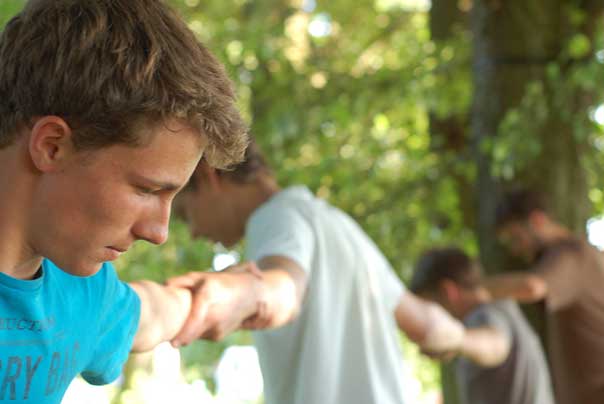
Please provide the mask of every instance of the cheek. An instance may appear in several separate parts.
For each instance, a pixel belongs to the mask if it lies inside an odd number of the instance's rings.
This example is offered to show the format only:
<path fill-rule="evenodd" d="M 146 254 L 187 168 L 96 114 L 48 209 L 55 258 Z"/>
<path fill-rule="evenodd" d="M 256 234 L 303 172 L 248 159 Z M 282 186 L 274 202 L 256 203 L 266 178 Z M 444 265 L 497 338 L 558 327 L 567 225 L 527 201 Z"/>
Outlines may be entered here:
<path fill-rule="evenodd" d="M 44 193 L 44 199 L 38 199 L 42 202 L 36 204 L 32 213 L 33 223 L 35 227 L 37 247 L 42 249 L 45 254 L 53 254 L 67 249 L 71 251 L 86 249 L 91 237 L 95 233 L 94 222 L 89 216 L 89 202 L 82 191 L 65 191 L 58 188 Z M 42 229 L 42 232 L 36 231 Z"/>
<path fill-rule="evenodd" d="M 176 204 L 173 205 L 173 210 L 177 210 L 181 211 L 184 216 L 185 220 L 188 222 L 194 219 L 195 213 L 195 198 L 191 195 L 187 194 L 181 197 L 183 198 L 179 200 L 178 199 Z"/>
<path fill-rule="evenodd" d="M 48 181 L 36 199 L 43 202 L 37 206 L 42 210 L 41 215 L 45 217 L 50 210 L 53 214 L 46 217 L 46 221 L 53 222 L 55 226 L 64 227 L 66 231 L 73 231 L 75 227 L 81 227 L 87 224 L 86 221 L 87 213 L 94 201 L 91 197 L 89 189 L 83 184 L 72 183 L 57 181 Z"/>
<path fill-rule="evenodd" d="M 193 215 L 195 219 L 198 224 L 204 224 L 208 222 L 210 218 L 216 214 L 216 207 L 215 202 L 206 197 L 199 195 L 192 202 L 190 208 Z"/>
<path fill-rule="evenodd" d="M 527 247 L 526 240 L 524 239 L 517 239 L 511 243 L 512 251 L 516 253 L 522 253 Z"/>
<path fill-rule="evenodd" d="M 131 191 L 117 189 L 113 191 L 109 189 L 97 189 L 80 199 L 79 210 L 82 220 L 88 223 L 90 227 L 101 231 L 106 228 L 110 231 L 118 231 L 123 227 L 129 224 L 139 213 L 144 207 L 146 202 L 145 198 L 138 195 Z"/>
<path fill-rule="evenodd" d="M 533 243 L 530 237 L 524 236 L 521 239 L 521 243 L 523 248 L 527 249 L 532 247 Z"/>
<path fill-rule="evenodd" d="M 192 229 L 196 227 L 198 222 L 197 213 L 193 206 L 187 203 L 187 204 L 183 206 L 183 216 L 186 223 L 190 229 Z"/>
<path fill-rule="evenodd" d="M 209 221 L 209 217 L 208 213 L 205 209 L 199 208 L 194 212 L 194 213 L 192 217 L 194 217 L 194 225 L 198 228 L 199 228 L 203 230 L 207 229 Z"/>

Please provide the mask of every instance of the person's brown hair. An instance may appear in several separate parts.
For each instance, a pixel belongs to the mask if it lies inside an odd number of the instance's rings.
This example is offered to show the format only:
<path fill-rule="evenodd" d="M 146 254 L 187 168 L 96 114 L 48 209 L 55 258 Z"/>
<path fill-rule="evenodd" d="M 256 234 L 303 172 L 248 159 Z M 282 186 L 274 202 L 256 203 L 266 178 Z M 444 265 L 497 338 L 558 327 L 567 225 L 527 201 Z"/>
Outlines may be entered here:
<path fill-rule="evenodd" d="M 496 229 L 501 229 L 511 222 L 522 221 L 526 221 L 533 211 L 540 211 L 549 214 L 549 210 L 542 195 L 538 192 L 523 188 L 518 188 L 508 192 L 503 195 L 496 208 L 495 219 Z"/>
<path fill-rule="evenodd" d="M 218 170 L 218 173 L 222 176 L 228 177 L 232 181 L 240 184 L 244 184 L 252 182 L 256 179 L 259 173 L 266 173 L 272 175 L 272 171 L 269 166 L 261 150 L 253 138 L 251 138 L 242 161 L 225 169 Z"/>
<path fill-rule="evenodd" d="M 21 130 L 37 116 L 54 115 L 62 117 L 74 129 L 74 145 L 79 149 L 95 149 L 119 143 L 138 145 L 147 141 L 140 133 L 175 118 L 181 120 L 208 138 L 205 160 L 215 167 L 225 167 L 241 160 L 247 143 L 247 129 L 237 109 L 232 85 L 220 63 L 195 37 L 181 18 L 160 0 L 30 0 L 23 10 L 9 21 L 0 37 L 0 149 L 14 142 Z"/>
<path fill-rule="evenodd" d="M 219 170 L 215 171 L 222 177 L 228 178 L 229 180 L 241 185 L 252 183 L 258 176 L 261 173 L 273 175 L 273 173 L 252 135 L 251 137 L 243 159 L 241 162 Z M 200 176 L 203 178 L 204 174 L 200 166 L 207 163 L 202 159 L 189 181 L 184 190 L 187 191 L 193 191 L 197 190 L 197 186 Z"/>
<path fill-rule="evenodd" d="M 433 292 L 437 291 L 440 283 L 444 280 L 451 280 L 463 288 L 472 289 L 476 288 L 479 284 L 481 274 L 479 265 L 460 249 L 453 247 L 439 248 L 429 250 L 422 255 L 416 264 L 410 284 L 410 289 L 415 293 L 420 293 Z"/>

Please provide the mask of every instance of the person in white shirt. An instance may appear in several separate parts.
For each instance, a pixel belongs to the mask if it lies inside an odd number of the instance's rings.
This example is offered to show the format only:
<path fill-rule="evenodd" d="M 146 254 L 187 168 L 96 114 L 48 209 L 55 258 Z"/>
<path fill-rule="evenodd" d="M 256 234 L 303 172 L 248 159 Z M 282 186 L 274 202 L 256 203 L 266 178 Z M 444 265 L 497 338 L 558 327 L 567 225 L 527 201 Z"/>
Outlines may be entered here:
<path fill-rule="evenodd" d="M 256 146 L 252 143 L 247 151 L 245 161 L 231 170 L 216 170 L 202 162 L 179 198 L 193 237 L 204 237 L 231 247 L 245 237 L 247 259 L 256 263 L 257 269 L 250 262 L 216 273 L 194 272 L 169 280 L 168 284 L 193 290 L 193 309 L 186 325 L 172 343 L 176 345 L 187 344 L 198 338 L 219 339 L 239 328 L 264 329 L 253 334 L 264 379 L 266 404 L 404 404 L 403 374 L 398 329 L 428 352 L 446 352 L 458 350 L 464 335 L 464 327 L 438 305 L 423 300 L 406 290 L 379 249 L 355 221 L 343 212 L 315 196 L 304 186 L 281 189 Z"/>

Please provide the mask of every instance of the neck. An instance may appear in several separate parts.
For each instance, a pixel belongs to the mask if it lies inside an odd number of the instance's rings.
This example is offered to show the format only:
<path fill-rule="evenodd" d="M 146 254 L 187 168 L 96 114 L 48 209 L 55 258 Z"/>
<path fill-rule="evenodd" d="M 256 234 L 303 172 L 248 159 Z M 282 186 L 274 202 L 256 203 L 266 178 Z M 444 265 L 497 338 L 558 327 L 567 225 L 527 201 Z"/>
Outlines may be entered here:
<path fill-rule="evenodd" d="M 478 288 L 467 300 L 463 307 L 459 311 L 457 317 L 460 319 L 462 319 L 477 307 L 483 304 L 486 304 L 491 302 L 490 296 L 487 290 L 483 288 Z"/>
<path fill-rule="evenodd" d="M 19 158 L 20 143 L 5 148 L 0 150 L 0 172 L 9 174 L 0 177 L 0 272 L 18 279 L 32 279 L 40 266 L 43 257 L 36 254 L 29 241 L 31 237 L 28 233 L 30 222 L 31 201 L 33 201 L 32 184 L 32 177 L 23 162 Z"/>
<path fill-rule="evenodd" d="M 258 208 L 269 200 L 273 196 L 280 191 L 280 188 L 275 179 L 275 178 L 269 175 L 260 175 L 255 181 L 241 188 L 242 197 L 237 199 L 240 201 L 238 210 L 240 213 L 239 222 L 241 235 L 243 235 L 245 231 L 245 227 L 250 217 L 254 212 Z"/>

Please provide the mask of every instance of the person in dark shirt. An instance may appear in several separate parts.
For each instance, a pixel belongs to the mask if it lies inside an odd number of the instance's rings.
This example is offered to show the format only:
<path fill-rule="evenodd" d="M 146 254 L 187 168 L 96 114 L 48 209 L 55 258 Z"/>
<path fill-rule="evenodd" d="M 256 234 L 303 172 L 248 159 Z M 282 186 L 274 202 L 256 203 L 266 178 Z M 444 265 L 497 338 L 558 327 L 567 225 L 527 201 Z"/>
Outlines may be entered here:
<path fill-rule="evenodd" d="M 604 404 L 604 279 L 604 260 L 602 254 L 585 240 L 578 238 L 550 215 L 542 198 L 534 192 L 522 189 L 506 194 L 497 209 L 497 231 L 500 239 L 514 255 L 525 259 L 530 270 L 507 273 L 486 279 L 484 284 L 495 298 L 510 298 L 526 303 L 544 301 L 546 309 L 548 334 L 547 338 L 556 395 L 559 404 Z"/>
<path fill-rule="evenodd" d="M 492 302 L 488 293 L 481 283 L 480 267 L 462 251 L 456 248 L 444 248 L 427 251 L 418 261 L 411 284 L 411 289 L 423 297 L 439 303 L 453 315 L 463 321 L 466 331 L 455 367 L 459 388 L 464 403 L 474 404 L 554 404 L 549 372 L 543 351 L 536 335 L 522 314 L 516 303 L 509 300 Z"/>

